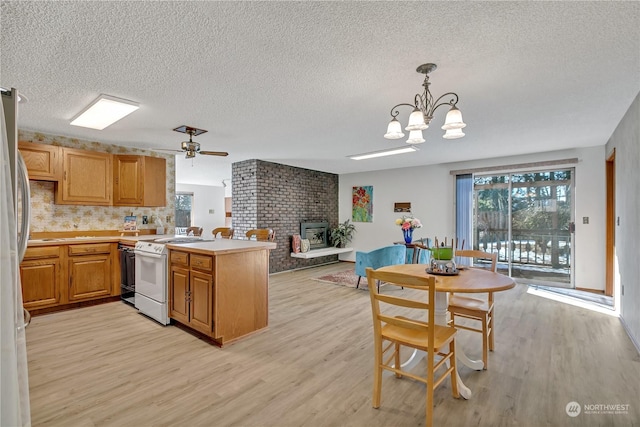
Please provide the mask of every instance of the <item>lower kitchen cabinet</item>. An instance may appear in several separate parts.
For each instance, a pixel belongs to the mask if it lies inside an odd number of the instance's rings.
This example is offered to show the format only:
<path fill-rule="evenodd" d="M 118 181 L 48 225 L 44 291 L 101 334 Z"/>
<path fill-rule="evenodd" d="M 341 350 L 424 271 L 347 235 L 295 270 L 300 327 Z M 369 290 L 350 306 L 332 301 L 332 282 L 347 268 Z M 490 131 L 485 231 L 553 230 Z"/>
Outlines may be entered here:
<path fill-rule="evenodd" d="M 69 301 L 72 302 L 100 297 L 110 296 L 112 292 L 112 275 L 111 258 L 110 254 L 99 254 L 95 255 L 87 255 L 70 257 L 69 262 Z"/>
<path fill-rule="evenodd" d="M 190 305 L 189 298 L 189 270 L 184 268 L 172 265 L 170 270 L 169 287 L 169 317 L 174 319 L 184 324 L 189 324 Z"/>
<path fill-rule="evenodd" d="M 61 290 L 62 266 L 60 258 L 61 246 L 50 246 L 48 247 L 28 248 L 23 261 L 20 266 L 20 271 L 22 286 L 23 305 L 26 309 L 30 310 L 50 307 L 58 305 L 61 301 Z"/>
<path fill-rule="evenodd" d="M 120 290 L 117 259 L 118 255 L 116 243 L 91 243 L 89 244 L 77 244 L 30 247 L 26 251 L 24 260 L 20 265 L 23 301 L 24 308 L 30 311 L 41 312 L 53 311 L 72 307 L 86 301 L 94 301 L 118 295 Z"/>
<path fill-rule="evenodd" d="M 213 303 L 213 279 L 212 275 L 192 270 L 190 274 L 190 325 L 196 330 L 207 333 L 213 330 L 213 320 L 212 322 L 213 313 L 212 309 Z"/>
<path fill-rule="evenodd" d="M 206 335 L 222 346 L 267 327 L 268 321 L 268 250 L 263 248 L 252 250 L 221 250 L 219 254 L 202 249 L 185 249 L 175 250 L 170 248 L 169 257 L 170 267 L 169 290 L 169 317 L 175 321 Z M 221 245 L 234 243 L 222 242 Z"/>
<path fill-rule="evenodd" d="M 169 317 L 201 333 L 214 337 L 213 313 L 214 283 L 212 273 L 213 257 L 182 252 L 172 251 L 170 255 L 169 311 Z"/>

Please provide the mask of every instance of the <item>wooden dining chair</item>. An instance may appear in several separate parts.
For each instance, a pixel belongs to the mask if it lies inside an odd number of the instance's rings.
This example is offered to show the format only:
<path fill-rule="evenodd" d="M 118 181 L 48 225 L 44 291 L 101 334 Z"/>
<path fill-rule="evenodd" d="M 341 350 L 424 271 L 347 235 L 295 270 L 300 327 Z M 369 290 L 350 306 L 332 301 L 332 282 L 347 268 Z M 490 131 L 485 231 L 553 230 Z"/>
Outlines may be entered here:
<path fill-rule="evenodd" d="M 493 292 L 489 292 L 486 299 L 463 296 L 458 294 L 450 293 L 449 297 L 448 310 L 451 315 L 451 326 L 483 334 L 482 335 L 482 358 L 485 370 L 488 365 L 488 350 L 493 351 L 494 347 L 494 301 Z M 477 250 L 459 250 L 455 252 L 456 257 L 471 258 L 473 265 L 473 260 L 478 259 L 490 261 L 490 271 L 497 272 L 497 253 L 489 253 Z M 480 328 L 460 324 L 456 322 L 456 317 L 469 319 L 480 322 Z"/>
<path fill-rule="evenodd" d="M 379 408 L 381 401 L 382 375 L 383 370 L 393 371 L 398 379 L 405 376 L 425 384 L 427 389 L 426 404 L 426 426 L 433 426 L 434 391 L 449 375 L 451 383 L 453 397 L 459 397 L 456 374 L 455 337 L 457 330 L 451 326 L 443 326 L 435 324 L 435 278 L 431 276 L 418 277 L 399 273 L 377 271 L 367 267 L 366 271 L 372 308 L 375 354 L 373 397 L 373 408 Z M 427 366 L 426 378 L 401 370 L 400 351 L 403 346 L 426 352 Z M 392 285 L 421 290 L 429 297 L 427 302 L 382 294 L 377 291 L 376 282 L 380 280 Z M 444 367 L 444 372 L 436 376 L 436 371 Z M 404 316 L 395 315 L 400 307 Z M 442 357 L 436 363 L 435 356 Z M 428 321 L 421 320 L 426 317 Z"/>
<path fill-rule="evenodd" d="M 234 230 L 233 228 L 225 227 L 219 227 L 212 230 L 213 237 L 216 238 L 220 235 L 220 238 L 227 239 L 232 239 L 234 234 Z"/>
<path fill-rule="evenodd" d="M 246 232 L 246 236 L 249 240 L 254 239 L 260 241 L 275 241 L 275 232 L 271 229 L 252 229 Z"/>
<path fill-rule="evenodd" d="M 201 227 L 192 226 L 187 228 L 186 233 L 187 236 L 191 235 L 196 236 L 201 236 L 203 231 L 203 228 Z"/>

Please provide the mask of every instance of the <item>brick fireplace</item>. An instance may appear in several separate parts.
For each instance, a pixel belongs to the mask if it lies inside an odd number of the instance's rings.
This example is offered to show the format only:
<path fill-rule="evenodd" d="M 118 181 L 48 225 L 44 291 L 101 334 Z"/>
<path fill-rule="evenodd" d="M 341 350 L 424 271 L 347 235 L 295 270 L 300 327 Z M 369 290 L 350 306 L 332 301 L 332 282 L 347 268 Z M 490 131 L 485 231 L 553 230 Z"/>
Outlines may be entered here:
<path fill-rule="evenodd" d="M 338 255 L 330 255 L 309 259 L 291 258 L 291 237 L 301 232 L 301 223 L 315 221 L 328 223 L 330 228 L 338 225 L 338 175 L 334 174 L 253 159 L 232 164 L 232 224 L 236 236 L 243 236 L 247 230 L 254 228 L 272 228 L 275 232 L 277 248 L 270 253 L 270 273 L 296 269 L 337 261 Z"/>

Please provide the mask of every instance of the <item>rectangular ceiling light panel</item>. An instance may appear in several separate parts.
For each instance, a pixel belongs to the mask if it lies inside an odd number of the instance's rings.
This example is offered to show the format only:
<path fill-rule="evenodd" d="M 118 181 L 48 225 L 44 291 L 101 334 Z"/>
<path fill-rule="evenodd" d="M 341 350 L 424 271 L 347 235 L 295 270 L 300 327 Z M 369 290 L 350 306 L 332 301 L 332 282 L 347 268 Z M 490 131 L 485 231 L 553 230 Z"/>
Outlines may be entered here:
<path fill-rule="evenodd" d="M 349 156 L 350 159 L 357 160 L 361 160 L 373 158 L 393 155 L 406 153 L 416 151 L 419 149 L 413 146 L 407 146 L 409 147 L 395 148 L 397 149 L 386 150 L 356 155 Z"/>
<path fill-rule="evenodd" d="M 139 108 L 139 104 L 131 101 L 102 94 L 92 103 L 79 114 L 71 121 L 71 125 L 101 130 L 111 125 Z"/>

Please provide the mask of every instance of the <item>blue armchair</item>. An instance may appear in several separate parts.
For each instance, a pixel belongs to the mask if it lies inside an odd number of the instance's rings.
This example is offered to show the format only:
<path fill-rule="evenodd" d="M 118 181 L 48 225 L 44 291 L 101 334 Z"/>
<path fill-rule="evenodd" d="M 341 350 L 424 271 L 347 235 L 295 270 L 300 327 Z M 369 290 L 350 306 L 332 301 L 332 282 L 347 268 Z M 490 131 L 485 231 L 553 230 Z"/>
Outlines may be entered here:
<path fill-rule="evenodd" d="M 406 256 L 406 247 L 403 245 L 392 245 L 366 252 L 358 251 L 356 252 L 355 269 L 355 273 L 359 276 L 356 288 L 359 287 L 360 280 L 362 277 L 366 277 L 366 268 L 370 267 L 373 269 L 377 269 L 385 266 L 401 264 L 405 264 Z M 378 283 L 378 291 L 379 289 L 379 281 Z"/>

